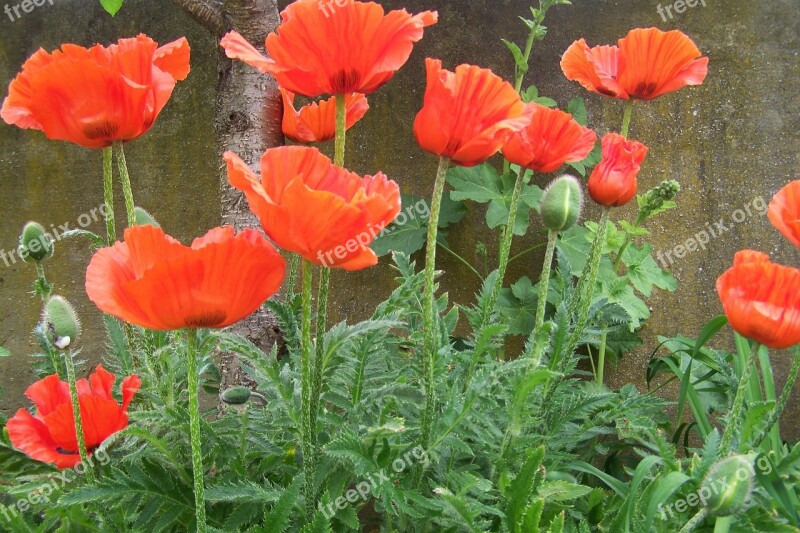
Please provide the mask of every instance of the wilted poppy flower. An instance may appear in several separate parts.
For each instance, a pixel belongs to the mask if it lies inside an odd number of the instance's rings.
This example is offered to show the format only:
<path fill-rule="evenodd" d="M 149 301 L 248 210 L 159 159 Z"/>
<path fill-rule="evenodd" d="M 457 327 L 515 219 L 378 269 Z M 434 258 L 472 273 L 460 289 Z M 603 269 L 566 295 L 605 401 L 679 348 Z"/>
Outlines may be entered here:
<path fill-rule="evenodd" d="M 437 22 L 437 13 L 428 10 L 412 17 L 406 10 L 394 10 L 385 15 L 383 7 L 376 3 L 345 0 L 325 3 L 318 0 L 298 0 L 289 5 L 281 14 L 282 22 L 275 33 L 270 34 L 265 41 L 269 58 L 264 56 L 238 33 L 232 31 L 222 38 L 221 44 L 230 58 L 239 59 L 265 73 L 273 75 L 281 86 L 293 92 L 310 97 L 326 94 L 372 93 L 388 82 L 409 58 L 413 45 L 422 38 L 424 28 Z"/>
<path fill-rule="evenodd" d="M 740 334 L 773 349 L 784 349 L 800 343 L 800 270 L 772 263 L 766 254 L 750 250 L 736 252 L 733 267 L 719 277 L 716 286 L 722 304 L 732 328 Z"/>
<path fill-rule="evenodd" d="M 594 169 L 588 181 L 588 191 L 590 196 L 596 203 L 606 206 L 622 206 L 632 199 L 637 190 L 637 177 L 640 170 L 640 166 L 648 151 L 647 147 L 638 141 L 628 140 L 616 133 L 611 133 L 604 136 L 601 142 L 602 146 L 602 160 Z"/>
<path fill-rule="evenodd" d="M 293 146 L 268 149 L 261 159 L 261 179 L 233 152 L 226 152 L 224 156 L 231 185 L 243 191 L 253 212 L 259 219 L 266 233 L 278 246 L 296 253 L 314 264 L 354 271 L 375 265 L 378 258 L 368 245 L 399 213 L 401 205 L 398 185 L 380 172 L 374 176 L 361 177 L 335 165 L 315 148 Z"/>
<path fill-rule="evenodd" d="M 184 80 L 189 72 L 190 49 L 186 39 L 182 38 L 159 48 L 156 42 L 143 34 L 135 38 L 121 39 L 116 44 L 105 47 L 97 45 L 89 49 L 67 43 L 51 54 L 41 49 L 25 62 L 20 73 L 12 82 L 0 113 L 5 122 L 21 127 L 43 131 L 48 138 L 69 141 L 87 148 L 97 149 L 108 147 L 115 141 L 131 141 L 147 132 L 169 99 L 178 80 Z"/>
<path fill-rule="evenodd" d="M 304 143 L 323 142 L 334 138 L 336 131 L 336 99 L 341 96 L 332 97 L 319 103 L 315 102 L 302 107 L 298 112 L 293 105 L 295 94 L 285 89 L 280 88 L 283 100 L 284 111 L 282 125 L 283 134 L 288 138 L 294 141 Z M 353 93 L 345 97 L 346 117 L 346 129 L 350 128 L 363 117 L 369 108 L 367 99 L 363 94 Z"/>
<path fill-rule="evenodd" d="M 175 330 L 183 328 L 224 328 L 248 316 L 279 289 L 285 273 L 285 262 L 276 250 L 257 230 L 247 229 L 235 235 L 232 226 L 214 228 L 203 237 L 195 240 L 191 247 L 184 246 L 157 227 L 143 224 L 126 229 L 124 241 L 98 251 L 91 259 L 86 276 L 86 290 L 89 297 L 102 311 L 130 323 L 156 330 Z"/>
<path fill-rule="evenodd" d="M 511 85 L 497 76 L 490 70 L 470 65 L 461 65 L 456 68 L 455 73 L 442 69 L 442 61 L 426 58 L 427 84 L 423 107 L 415 118 L 414 133 L 418 143 L 425 151 L 451 159 L 455 163 L 465 167 L 478 165 L 497 153 L 511 134 L 524 128 L 530 123 L 532 110 L 526 108 L 519 95 Z"/>
<path fill-rule="evenodd" d="M 544 173 L 554 172 L 566 162 L 578 162 L 586 158 L 593 149 L 597 138 L 595 132 L 588 128 L 582 126 L 567 113 L 557 109 L 553 109 L 534 103 L 530 103 L 526 106 L 533 111 L 532 121 L 526 128 L 511 135 L 503 147 L 503 155 L 511 162 L 534 171 Z"/>
<path fill-rule="evenodd" d="M 677 30 L 665 32 L 656 28 L 640 29 L 631 30 L 626 37 L 618 41 L 618 46 L 598 46 L 591 49 L 584 39 L 574 42 L 564 54 L 561 63 L 562 70 L 568 79 L 579 82 L 587 90 L 603 95 L 623 99 L 650 100 L 665 94 L 676 91 L 685 86 L 701 85 L 707 75 L 708 61 L 689 37 Z"/>
<path fill-rule="evenodd" d="M 74 418 L 68 383 L 60 380 L 58 375 L 51 375 L 31 385 L 24 394 L 36 405 L 37 412 L 35 416 L 21 408 L 7 423 L 6 427 L 13 446 L 35 460 L 53 464 L 60 469 L 71 468 L 80 462 Z M 111 435 L 127 427 L 128 423 L 127 409 L 133 397 L 141 385 L 140 377 L 132 375 L 122 381 L 122 406 L 114 398 L 111 391 L 117 378 L 98 365 L 88 380 L 82 379 L 76 382 L 85 442 L 89 454 Z"/>
<path fill-rule="evenodd" d="M 795 180 L 783 188 L 774 196 L 769 205 L 768 216 L 772 224 L 788 239 L 797 246 L 800 246 L 800 180 Z"/>

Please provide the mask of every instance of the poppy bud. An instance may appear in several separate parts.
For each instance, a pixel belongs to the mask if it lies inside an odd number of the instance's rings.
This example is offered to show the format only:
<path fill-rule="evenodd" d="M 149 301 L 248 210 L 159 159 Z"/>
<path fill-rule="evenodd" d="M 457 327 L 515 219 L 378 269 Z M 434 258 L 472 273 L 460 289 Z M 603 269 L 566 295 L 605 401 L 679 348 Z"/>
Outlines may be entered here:
<path fill-rule="evenodd" d="M 242 405 L 246 403 L 250 400 L 252 393 L 247 387 L 241 386 L 235 386 L 225 390 L 221 396 L 222 401 L 230 405 Z"/>
<path fill-rule="evenodd" d="M 540 205 L 541 218 L 544 225 L 548 230 L 560 232 L 571 228 L 577 221 L 580 216 L 582 207 L 582 197 L 580 184 L 573 176 L 563 175 L 552 182 L 543 194 Z"/>
<path fill-rule="evenodd" d="M 28 222 L 23 228 L 19 244 L 19 253 L 24 262 L 37 261 L 41 261 L 52 256 L 54 251 L 54 245 L 52 240 L 43 226 L 35 222 Z"/>
<path fill-rule="evenodd" d="M 160 225 L 151 214 L 142 208 L 138 206 L 134 208 L 135 222 L 136 225 L 149 225 L 158 228 L 162 227 Z"/>
<path fill-rule="evenodd" d="M 54 341 L 57 346 L 62 349 L 77 341 L 81 333 L 81 326 L 80 321 L 73 307 L 67 300 L 60 296 L 55 296 L 50 298 L 45 307 L 44 314 L 44 321 L 49 331 L 53 333 Z"/>
<path fill-rule="evenodd" d="M 716 516 L 729 516 L 734 514 L 745 506 L 753 492 L 755 472 L 752 457 L 742 455 L 734 455 L 721 460 L 712 466 L 702 484 L 698 494 L 705 495 L 705 505 L 711 515 Z"/>
<path fill-rule="evenodd" d="M 640 142 L 629 140 L 618 134 L 612 133 L 606 135 L 602 140 L 602 161 L 594 169 L 588 182 L 588 189 L 590 197 L 598 204 L 609 207 L 614 206 L 622 206 L 631 200 L 637 191 L 637 177 L 640 170 L 640 166 L 648 151 L 647 147 Z"/>

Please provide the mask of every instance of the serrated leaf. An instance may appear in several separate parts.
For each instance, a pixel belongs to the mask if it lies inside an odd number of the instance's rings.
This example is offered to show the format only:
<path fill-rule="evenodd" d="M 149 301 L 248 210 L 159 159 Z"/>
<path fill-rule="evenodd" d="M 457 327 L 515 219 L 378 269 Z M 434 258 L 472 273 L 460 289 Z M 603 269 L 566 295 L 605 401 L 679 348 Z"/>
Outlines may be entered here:
<path fill-rule="evenodd" d="M 507 47 L 511 52 L 513 56 L 517 70 L 522 74 L 527 73 L 529 67 L 519 46 L 512 42 L 505 39 L 500 39 Z"/>
<path fill-rule="evenodd" d="M 576 122 L 583 126 L 588 125 L 588 115 L 584 99 L 580 97 L 575 97 L 570 100 L 567 105 L 566 112 L 572 115 Z"/>
<path fill-rule="evenodd" d="M 677 287 L 677 282 L 673 276 L 659 267 L 653 258 L 651 252 L 652 248 L 648 243 L 641 248 L 631 245 L 626 248 L 622 259 L 628 268 L 627 274 L 632 284 L 637 291 L 646 297 L 650 297 L 654 286 L 667 291 L 674 292 Z"/>

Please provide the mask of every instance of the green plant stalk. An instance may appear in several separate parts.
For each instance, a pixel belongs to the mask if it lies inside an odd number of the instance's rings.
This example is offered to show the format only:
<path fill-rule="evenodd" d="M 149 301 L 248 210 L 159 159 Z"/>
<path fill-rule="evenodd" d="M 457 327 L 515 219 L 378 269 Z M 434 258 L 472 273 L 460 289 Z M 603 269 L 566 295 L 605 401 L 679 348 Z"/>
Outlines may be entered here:
<path fill-rule="evenodd" d="M 124 197 L 128 223 L 128 227 L 132 227 L 136 225 L 135 218 L 135 207 L 130 179 L 122 142 L 116 141 L 114 145 L 116 152 L 118 166 Z"/>
<path fill-rule="evenodd" d="M 555 249 L 558 237 L 558 231 L 551 230 L 548 234 L 548 240 L 542 269 L 539 282 L 540 283 L 537 305 L 537 310 L 534 329 L 531 334 L 531 339 L 535 339 L 543 325 L 544 321 L 549 283 Z"/>
<path fill-rule="evenodd" d="M 573 297 L 573 302 L 577 302 L 575 306 L 578 316 L 576 327 L 569 339 L 564 353 L 569 354 L 576 348 L 586 324 L 591 303 L 600 262 L 602 257 L 602 251 L 605 241 L 605 236 L 610 214 L 610 208 L 605 208 L 598 223 L 597 230 L 581 280 L 586 282 L 579 284 Z"/>
<path fill-rule="evenodd" d="M 485 281 L 484 280 L 483 276 L 465 259 L 457 253 L 445 245 L 441 243 L 437 243 L 439 247 L 450 254 L 456 259 L 469 269 L 472 273 L 476 275 L 481 282 Z"/>
<path fill-rule="evenodd" d="M 37 276 L 37 283 L 36 285 L 37 289 L 41 289 L 40 296 L 44 304 L 47 304 L 50 298 L 52 291 L 52 285 L 49 284 L 47 280 L 42 261 L 35 261 L 35 265 Z"/>
<path fill-rule="evenodd" d="M 704 507 L 688 521 L 682 528 L 679 533 L 688 533 L 692 531 L 698 527 L 705 519 L 708 512 Z"/>
<path fill-rule="evenodd" d="M 526 174 L 525 168 L 521 168 L 516 180 L 509 207 L 508 222 L 503 231 L 499 251 L 499 258 L 498 275 L 494 285 L 488 302 L 483 311 L 482 326 L 486 327 L 493 313 L 502 288 L 505 274 L 508 266 L 514 231 L 514 227 L 525 174 Z"/>
<path fill-rule="evenodd" d="M 756 346 L 751 349 L 750 355 L 746 362 L 741 375 L 732 407 L 728 417 L 728 422 L 724 431 L 719 448 L 721 454 L 727 454 L 730 450 L 733 436 L 739 424 L 738 424 L 744 404 L 746 392 L 755 363 L 758 356 L 758 347 Z"/>
<path fill-rule="evenodd" d="M 324 337 L 326 330 L 326 318 L 331 269 L 323 266 L 321 266 L 317 307 L 316 342 L 316 355 L 313 367 L 312 389 L 311 400 L 311 428 L 316 428 L 322 387 L 324 368 Z M 315 455 L 319 453 L 316 436 L 316 430 L 312 434 L 312 441 Z"/>
<path fill-rule="evenodd" d="M 773 427 L 777 428 L 779 419 L 789 400 L 800 370 L 800 348 L 798 348 L 794 357 L 792 366 L 790 370 L 778 401 L 771 411 L 766 423 L 759 432 L 753 443 L 754 447 L 758 447 L 771 431 Z M 780 430 L 776 431 L 780 436 Z"/>
<path fill-rule="evenodd" d="M 773 370 L 770 362 L 769 353 L 765 347 L 761 347 L 763 348 L 758 350 L 758 356 L 764 390 L 764 400 L 773 402 L 775 406 L 777 401 L 776 393 Z M 779 430 L 778 426 L 773 426 L 769 433 L 769 437 L 773 449 L 779 449 L 781 444 Z"/>
<path fill-rule="evenodd" d="M 628 138 L 630 123 L 631 125 L 632 112 L 635 99 L 631 99 L 627 100 L 624 112 L 622 128 L 620 134 L 626 139 Z"/>
<path fill-rule="evenodd" d="M 294 291 L 296 282 L 297 272 L 299 265 L 300 255 L 291 252 L 288 276 L 287 277 L 285 300 L 290 302 L 294 297 Z"/>
<path fill-rule="evenodd" d="M 714 533 L 728 533 L 732 524 L 734 516 L 730 515 L 731 516 L 723 516 L 717 517 L 715 522 Z"/>
<path fill-rule="evenodd" d="M 90 462 L 86 446 L 80 405 L 76 383 L 76 379 L 74 365 L 71 351 L 67 351 L 63 353 L 69 387 L 75 426 L 76 436 L 79 454 L 81 461 L 85 467 L 86 477 L 89 483 L 94 483 L 94 477 L 93 470 Z"/>
<path fill-rule="evenodd" d="M 346 98 L 344 94 L 336 94 L 336 128 L 334 164 L 339 167 L 343 167 L 344 163 L 346 139 Z"/>
<path fill-rule="evenodd" d="M 526 64 L 529 62 L 533 44 L 535 41 L 535 32 L 539 25 L 535 25 L 534 28 L 530 29 L 523 55 L 523 58 Z M 518 67 L 515 70 L 515 85 L 514 85 L 516 92 L 520 93 L 525 74 Z"/>
<path fill-rule="evenodd" d="M 312 426 L 312 418 L 311 414 L 312 404 L 311 396 L 313 387 L 312 346 L 311 324 L 312 320 L 312 266 L 308 261 L 302 260 L 302 322 L 301 329 L 302 333 L 301 342 L 301 418 L 300 437 L 303 456 L 304 490 L 307 520 L 311 520 L 315 510 L 315 498 L 314 481 L 316 473 L 314 442 L 315 442 L 316 428 Z"/>
<path fill-rule="evenodd" d="M 421 446 L 427 450 L 435 405 L 434 372 L 437 347 L 437 337 L 435 313 L 435 296 L 434 292 L 436 255 L 438 226 L 441 204 L 444 191 L 445 178 L 449 164 L 449 159 L 441 156 L 438 167 L 434 187 L 431 210 L 428 225 L 426 249 L 426 262 L 424 280 L 423 321 L 423 383 L 425 398 L 425 404 L 421 419 L 421 432 L 420 436 Z"/>
<path fill-rule="evenodd" d="M 195 505 L 196 529 L 197 533 L 203 533 L 207 532 L 204 490 L 204 476 L 200 430 L 201 419 L 199 409 L 199 379 L 197 345 L 197 330 L 187 329 L 187 362 L 189 406 L 191 453 L 192 457 L 193 481 Z"/>
<path fill-rule="evenodd" d="M 600 385 L 604 384 L 604 374 L 605 358 L 608 332 L 604 327 L 601 337 L 601 343 L 600 348 L 598 354 L 598 358 L 596 379 L 596 383 Z"/>
<path fill-rule="evenodd" d="M 107 237 L 107 245 L 111 246 L 116 240 L 115 217 L 114 210 L 113 187 L 113 151 L 112 147 L 103 148 L 104 201 L 105 205 L 105 217 Z"/>

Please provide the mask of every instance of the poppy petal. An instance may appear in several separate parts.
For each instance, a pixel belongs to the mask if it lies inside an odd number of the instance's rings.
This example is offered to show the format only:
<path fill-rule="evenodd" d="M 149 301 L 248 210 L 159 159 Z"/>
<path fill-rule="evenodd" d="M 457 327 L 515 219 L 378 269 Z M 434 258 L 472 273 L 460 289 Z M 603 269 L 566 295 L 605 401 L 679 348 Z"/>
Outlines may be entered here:
<path fill-rule="evenodd" d="M 768 217 L 772 224 L 776 228 L 788 239 L 796 246 L 800 247 L 800 180 L 795 180 L 784 187 L 774 196 L 770 202 L 768 210 Z"/>
<path fill-rule="evenodd" d="M 53 464 L 61 470 L 73 467 L 81 461 L 78 453 L 63 453 L 59 452 L 44 423 L 39 419 L 34 417 L 24 409 L 19 409 L 15 416 L 8 420 L 6 427 L 12 445 L 24 453 L 32 459 L 46 463 Z"/>

